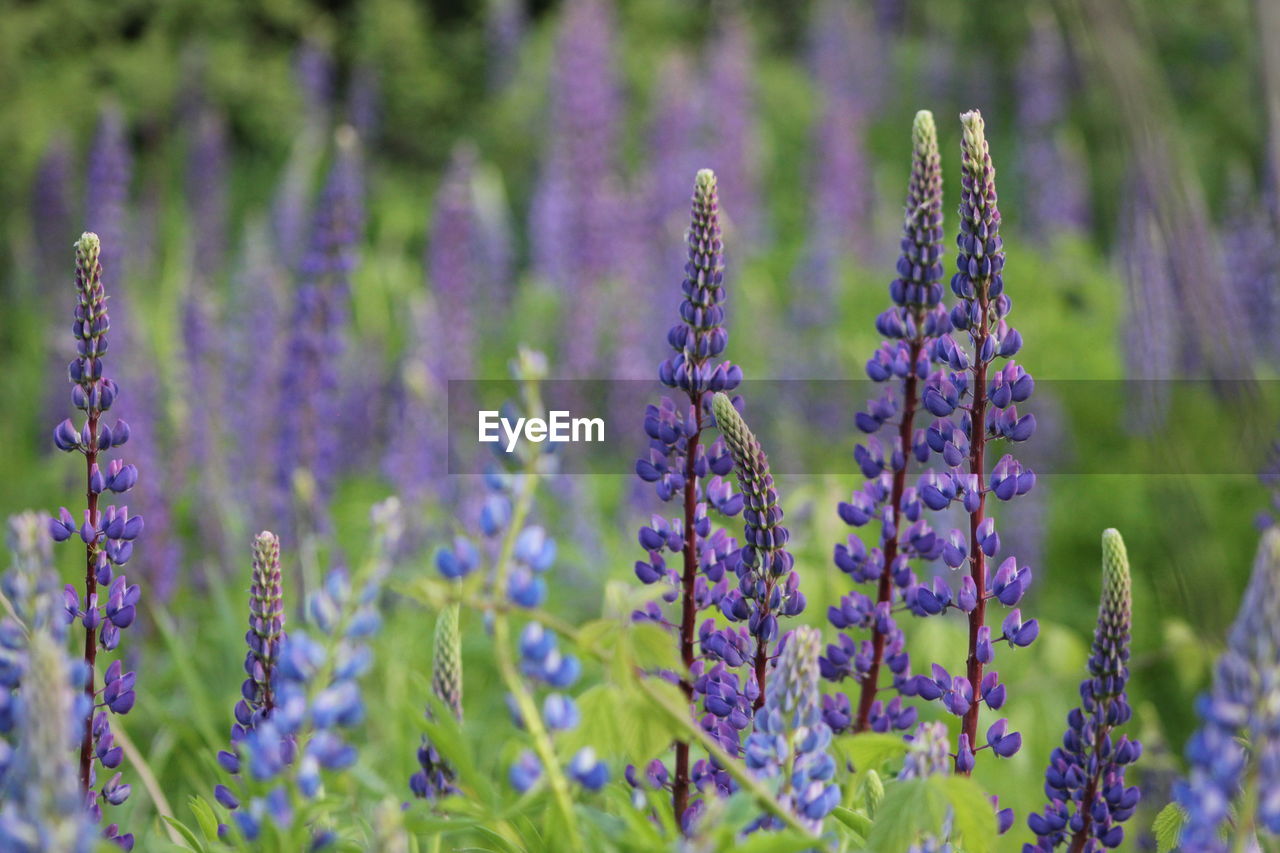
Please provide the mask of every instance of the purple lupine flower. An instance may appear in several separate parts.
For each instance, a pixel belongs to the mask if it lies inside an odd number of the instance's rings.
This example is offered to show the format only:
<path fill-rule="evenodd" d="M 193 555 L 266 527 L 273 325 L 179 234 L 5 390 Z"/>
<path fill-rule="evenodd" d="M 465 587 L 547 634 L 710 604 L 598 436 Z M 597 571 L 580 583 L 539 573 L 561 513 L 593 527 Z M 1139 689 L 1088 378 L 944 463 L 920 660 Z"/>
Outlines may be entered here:
<path fill-rule="evenodd" d="M 531 231 L 536 272 L 560 289 L 567 306 L 562 360 L 570 377 L 589 378 L 598 361 L 602 329 L 601 284 L 614 269 L 612 250 L 616 172 L 616 137 L 621 107 L 614 60 L 612 7 L 607 0 L 571 0 L 565 5 L 552 76 L 549 115 L 551 136 L 531 214 Z"/>
<path fill-rule="evenodd" d="M 37 166 L 31 189 L 30 208 L 33 234 L 39 236 L 35 241 L 39 280 L 49 286 L 40 288 L 42 292 L 57 292 L 51 285 L 62 277 L 65 266 L 65 246 L 75 238 L 74 223 L 77 217 L 73 209 L 72 191 L 73 177 L 73 158 L 71 146 L 64 136 L 55 136 L 49 143 Z"/>
<path fill-rule="evenodd" d="M 722 613 L 731 621 L 746 621 L 755 640 L 754 669 L 758 691 L 765 694 L 770 642 L 778 635 L 778 615 L 795 616 L 803 610 L 806 601 L 798 589 L 799 576 L 794 571 L 794 557 L 785 547 L 790 536 L 787 528 L 781 524 L 783 513 L 765 453 L 729 397 L 724 392 L 716 392 L 712 402 L 713 414 L 732 458 L 743 501 L 744 537 L 746 544 L 729 561 L 739 580 L 738 589 L 730 591 L 721 602 Z M 758 710 L 767 697 L 760 695 L 754 703 Z"/>
<path fill-rule="evenodd" d="M 441 609 L 436 622 L 433 648 L 432 693 L 460 723 L 463 715 L 462 700 L 463 685 L 461 647 L 459 628 L 459 605 L 455 603 Z M 417 753 L 420 769 L 410 779 L 410 787 L 415 796 L 424 799 L 435 799 L 457 792 L 454 770 L 441 756 L 429 738 L 424 736 Z M 560 698 L 568 707 L 572 707 L 571 701 L 559 694 L 551 694 Z"/>
<path fill-rule="evenodd" d="M 981 114 L 975 110 L 962 115 L 962 191 L 956 272 L 950 286 L 959 300 L 950 313 L 952 327 L 968 334 L 970 348 L 963 349 L 948 332 L 935 340 L 933 357 L 940 367 L 928 376 L 921 403 L 936 419 L 926 431 L 924 445 L 941 456 L 950 470 L 942 474 L 927 470 L 918 487 L 922 503 L 937 512 L 958 501 L 970 519 L 967 534 L 955 529 L 942 539 L 941 557 L 949 567 L 970 569 L 953 603 L 951 588 L 939 578 L 932 587 L 906 593 L 926 614 L 953 606 L 969 615 L 969 645 L 965 676 L 952 675 L 935 662 L 932 677 L 916 676 L 909 689 L 927 700 L 940 699 L 947 710 L 964 720 L 956 751 L 956 771 L 968 775 L 980 750 L 990 747 L 997 756 L 1007 757 L 1017 750 L 1016 736 L 995 725 L 988 730 L 986 744 L 979 746 L 978 727 L 981 704 L 995 710 L 1003 705 L 1006 695 L 995 671 L 986 671 L 999 641 L 1019 648 L 1033 643 L 1040 627 L 1035 619 L 1024 621 L 1016 606 L 1031 581 L 1031 569 L 1009 554 L 993 572 L 986 562 L 1000 553 L 1000 539 L 985 504 L 989 493 L 1004 502 L 1029 492 L 1036 476 L 1008 453 L 992 465 L 985 452 L 998 441 L 1023 442 L 1035 431 L 1034 415 L 1018 415 L 1017 404 L 1028 399 L 1035 385 L 1029 373 L 1010 359 L 1021 348 L 1021 335 L 1004 320 L 1011 306 L 1003 281 L 1004 257 L 992 164 Z M 1010 609 L 998 633 L 986 623 L 987 605 L 992 599 Z M 997 359 L 1007 360 L 1002 368 L 994 366 Z"/>
<path fill-rule="evenodd" d="M 251 712 L 244 723 L 239 705 L 236 720 L 244 729 L 230 747 L 217 755 L 219 765 L 231 776 L 230 784 L 216 787 L 215 800 L 230 812 L 236 827 L 220 826 L 219 834 L 237 834 L 250 843 L 261 835 L 266 820 L 287 834 L 294 830 L 300 804 L 320 793 L 324 773 L 335 773 L 352 767 L 358 756 L 357 748 L 343 734 L 364 719 L 365 711 L 359 680 L 372 666 L 370 639 L 382 625 L 376 602 L 403 529 L 399 502 L 393 497 L 373 507 L 371 513 L 374 531 L 372 552 L 353 575 L 340 568 L 331 570 L 320 587 L 307 596 L 307 628 L 280 637 L 269 679 L 270 693 L 260 689 L 256 649 L 271 647 L 259 643 L 278 624 L 274 618 L 282 612 L 273 597 L 278 577 L 271 565 L 278 542 L 268 533 L 259 536 L 266 560 L 260 579 L 268 593 L 251 607 L 250 654 L 254 669 L 246 686 L 245 700 L 265 702 L 269 694 L 274 704 L 267 712 Z M 311 849 L 321 849 L 331 838 L 314 829 Z M 262 796 L 262 790 L 274 781 L 277 785 Z M 260 616 L 268 621 L 256 625 Z"/>
<path fill-rule="evenodd" d="M 494 92 L 501 92 L 514 79 L 527 23 L 523 0 L 490 0 L 485 6 L 485 30 L 489 55 L 489 85 Z"/>
<path fill-rule="evenodd" d="M 327 506 L 340 461 L 337 430 L 340 368 L 346 347 L 351 275 L 355 267 L 363 223 L 359 154 L 354 134 L 339 132 L 334 161 L 315 214 L 310 247 L 301 262 L 280 395 L 281 420 L 276 459 L 277 499 L 284 518 L 289 516 L 299 473 L 313 481 L 314 493 L 301 513 L 311 516 L 307 527 L 323 530 L 327 527 Z M 290 525 L 296 535 L 298 524 Z"/>
<path fill-rule="evenodd" d="M 669 396 L 646 408 L 644 426 L 650 445 L 635 467 L 639 479 L 652 485 L 662 502 L 680 501 L 681 517 L 672 521 L 657 515 L 638 534 L 647 556 L 634 566 L 638 579 L 646 585 L 663 584 L 665 601 L 680 601 L 678 633 L 681 656 L 692 677 L 680 685 L 689 701 L 703 697 L 704 723 L 732 753 L 739 750 L 739 732 L 746 728 L 760 691 L 749 675 L 745 685 L 734 672 L 753 656 L 749 637 L 733 628 L 718 631 L 712 619 L 698 625 L 699 612 L 717 606 L 727 596 L 729 556 L 739 554 L 738 543 L 721 528 L 712 528 L 710 510 L 731 517 L 742 510 L 743 500 L 724 479 L 734 465 L 722 439 L 707 447 L 701 435 L 710 421 L 710 392 L 734 390 L 742 380 L 741 368 L 720 359 L 729 336 L 724 326 L 723 247 L 721 240 L 716 175 L 708 169 L 697 173 L 692 201 L 692 221 L 687 234 L 687 258 L 679 322 L 666 335 L 674 354 L 659 365 L 658 376 L 663 385 L 682 392 L 683 403 Z M 713 790 L 731 788 L 725 774 L 703 759 L 691 768 L 688 743 L 677 740 L 672 788 L 675 817 L 686 828 L 698 811 L 690 799 L 690 783 L 699 780 Z M 681 553 L 682 568 L 667 567 L 666 553 Z M 662 620 L 661 610 L 637 617 Z"/>
<path fill-rule="evenodd" d="M 130 454 L 139 470 L 148 472 L 131 491 L 133 507 L 149 520 L 148 546 L 132 558 L 132 570 L 143 582 L 155 603 L 166 603 L 171 600 L 180 582 L 179 571 L 184 564 L 182 543 L 176 535 L 172 520 L 173 494 L 182 487 L 171 467 L 162 463 L 173 449 L 163 440 L 162 428 L 167 422 L 160 383 L 155 370 L 149 366 L 135 372 L 128 397 L 117 402 L 118 415 L 136 426 L 131 429 Z"/>
<path fill-rule="evenodd" d="M 454 379 L 468 379 L 474 376 L 474 352 L 477 320 L 486 307 L 493 304 L 497 296 L 495 283 L 484 280 L 480 256 L 481 238 L 474 198 L 473 179 L 476 158 L 473 150 L 460 145 L 453 152 L 448 169 L 437 192 L 431 220 L 430 237 L 426 257 L 427 278 L 433 295 L 435 328 L 429 338 L 434 357 L 431 369 L 441 383 Z"/>
<path fill-rule="evenodd" d="M 362 143 L 368 146 L 375 140 L 380 127 L 382 110 L 380 83 L 379 75 L 374 67 L 367 63 L 360 63 L 353 69 L 346 93 L 346 111 L 348 123 L 354 128 Z"/>
<path fill-rule="evenodd" d="M 768 684 L 765 701 L 755 716 L 755 729 L 745 742 L 745 762 L 759 777 L 778 780 L 776 794 L 780 803 L 787 807 L 813 832 L 820 832 L 824 818 L 840 803 L 840 788 L 833 783 L 836 767 L 835 761 L 828 751 L 833 736 L 821 712 L 818 664 L 821 640 L 818 630 L 802 625 L 786 636 L 774 674 Z M 782 821 L 770 814 L 759 819 L 754 825 L 760 828 L 782 829 Z"/>
<path fill-rule="evenodd" d="M 247 652 L 244 666 L 247 677 L 242 686 L 242 696 L 235 708 L 235 723 L 232 728 L 231 741 L 237 743 L 262 720 L 270 717 L 276 705 L 273 682 L 276 667 L 280 659 L 280 648 L 285 636 L 284 629 L 285 621 L 279 539 L 269 531 L 262 531 L 254 539 L 251 581 L 249 596 L 249 629 L 246 634 Z"/>
<path fill-rule="evenodd" d="M 306 125 L 310 128 L 322 128 L 328 125 L 335 95 L 335 81 L 336 73 L 332 56 L 327 48 L 314 39 L 308 38 L 299 45 L 294 57 L 294 75 L 302 100 Z"/>
<path fill-rule="evenodd" d="M 813 304 L 803 306 L 809 316 L 802 318 L 809 324 L 817 324 L 831 310 L 841 263 L 850 251 L 865 259 L 875 245 L 871 215 L 872 205 L 870 176 L 862 138 L 869 117 L 871 98 L 866 90 L 872 78 L 858 74 L 859 60 L 871 52 L 849 47 L 867 42 L 866 28 L 852 6 L 835 0 L 828 0 L 815 8 L 810 29 L 810 64 L 821 98 L 820 114 L 814 129 L 810 198 L 811 202 L 809 240 L 803 265 L 803 278 L 810 286 L 803 289 L 812 299 Z"/>
<path fill-rule="evenodd" d="M 122 277 L 123 248 L 128 244 L 128 205 L 133 173 L 133 162 L 124 115 L 117 106 L 108 106 L 102 110 L 90 153 L 86 177 L 85 221 L 92 230 L 102 236 L 102 244 L 107 248 L 102 258 L 105 269 L 112 270 L 106 284 L 112 284 L 113 300 L 119 300 L 115 292 Z"/>
<path fill-rule="evenodd" d="M 1077 233 L 1087 230 L 1090 219 L 1087 172 L 1075 149 L 1067 144 L 1062 135 L 1068 116 L 1068 94 L 1074 87 L 1063 38 L 1051 16 L 1034 19 L 1030 36 L 1024 48 L 1018 76 L 1018 110 L 1021 175 L 1025 194 L 1023 220 L 1025 229 L 1043 243 L 1058 232 Z"/>
<path fill-rule="evenodd" d="M 6 639 L 0 655 L 0 797 L 6 805 L 0 816 L 0 849 L 22 853 L 38 853 L 48 850 L 88 853 L 95 839 L 77 782 L 74 750 L 78 747 L 82 721 L 91 711 L 91 701 L 82 693 L 83 665 L 66 652 L 69 615 L 63 606 L 44 522 L 37 513 L 27 512 L 9 518 L 9 543 L 14 559 L 0 584 L 9 608 L 0 625 Z M 114 795 L 121 790 L 127 797 L 129 787 L 118 783 L 118 773 L 109 790 Z"/>
<path fill-rule="evenodd" d="M 1186 815 L 1178 849 L 1222 853 L 1230 849 L 1222 831 L 1228 820 L 1242 833 L 1251 828 L 1272 836 L 1280 835 L 1280 715 L 1275 702 L 1280 676 L 1276 663 L 1280 642 L 1280 527 L 1266 529 L 1241 606 L 1229 635 L 1227 648 L 1217 661 L 1212 689 L 1195 704 L 1203 725 L 1187 743 L 1188 775 L 1175 786 L 1175 799 Z M 1240 798 L 1243 786 L 1251 786 L 1253 795 Z M 1237 810 L 1232 807 L 1238 798 L 1242 804 Z"/>
<path fill-rule="evenodd" d="M 842 520 L 857 528 L 879 519 L 881 526 L 880 547 L 867 550 L 857 535 L 835 548 L 835 564 L 859 583 L 876 583 L 876 599 L 855 591 L 829 610 L 829 619 L 838 630 L 869 628 L 870 638 L 859 642 L 844 633 L 821 660 L 824 677 L 838 681 L 850 676 L 860 684 L 856 715 L 846 720 L 842 704 L 828 720 L 838 732 L 851 725 L 853 731 L 907 729 L 916 723 L 916 709 L 903 706 L 899 697 L 886 703 L 879 696 L 888 686 L 881 683 L 881 667 L 887 664 L 899 688 L 909 676 L 909 660 L 902 631 L 892 614 L 896 590 L 916 596 L 905 603 L 917 616 L 940 612 L 945 605 L 930 588 L 918 586 L 910 561 L 935 561 L 941 555 L 941 539 L 922 516 L 929 505 L 922 493 L 935 481 L 922 478 L 920 487 L 907 486 L 908 460 L 927 461 L 930 453 L 925 430 L 916 427 L 923 381 L 927 378 L 935 342 L 952 327 L 942 301 L 943 249 L 942 175 L 933 114 L 920 110 L 913 123 L 913 159 L 907 194 L 898 275 L 889 288 L 893 306 L 876 320 L 877 329 L 888 338 L 866 364 L 869 378 L 888 387 L 855 418 L 858 428 L 871 437 L 854 451 L 867 483 L 838 508 Z M 888 425 L 892 433 L 887 446 L 875 435 Z"/>
<path fill-rule="evenodd" d="M 227 253 L 229 153 L 225 120 L 217 111 L 200 108 L 193 118 L 194 127 L 187 141 L 186 186 L 191 226 L 192 266 L 182 307 L 182 347 L 186 370 L 182 382 L 189 416 L 182 430 L 184 461 L 190 466 L 193 485 L 202 492 L 210 507 L 225 504 L 214 482 L 226 468 L 225 460 L 217 458 L 220 441 L 220 424 L 216 422 L 221 407 L 206 405 L 209 399 L 220 399 L 224 393 L 220 386 L 225 379 L 215 330 L 216 321 L 213 297 Z M 221 544 L 217 513 L 200 513 L 197 519 L 203 543 L 211 552 Z"/>
<path fill-rule="evenodd" d="M 1081 684 L 1082 707 L 1070 711 L 1062 746 L 1053 750 L 1046 774 L 1045 789 L 1051 800 L 1043 812 L 1029 815 L 1028 824 L 1037 837 L 1037 843 L 1024 845 L 1024 853 L 1051 851 L 1069 841 L 1072 851 L 1108 849 L 1118 846 L 1125 835 L 1120 824 L 1133 814 L 1141 795 L 1137 786 L 1125 787 L 1125 768 L 1141 755 L 1141 744 L 1124 736 L 1114 737 L 1115 731 L 1132 717 L 1125 690 L 1128 677 L 1129 641 L 1131 617 L 1131 586 L 1127 554 L 1119 532 L 1110 528 L 1103 533 L 1103 585 L 1098 620 L 1088 665 L 1089 675 Z"/>
<path fill-rule="evenodd" d="M 1225 257 L 1230 259 L 1229 270 L 1232 288 L 1242 291 L 1242 304 L 1248 306 L 1246 321 L 1252 334 L 1255 350 L 1264 361 L 1273 361 L 1280 352 L 1280 259 L 1280 241 L 1277 237 L 1276 213 L 1269 189 L 1261 202 L 1253 199 L 1247 184 L 1242 182 L 1231 192 L 1228 214 L 1222 230 L 1222 243 Z"/>
<path fill-rule="evenodd" d="M 727 189 L 721 196 L 723 207 L 727 211 L 726 226 L 741 233 L 744 238 L 741 242 L 748 247 L 758 244 L 767 228 L 764 208 L 759 197 L 760 156 L 756 112 L 751 34 L 744 18 L 735 12 L 720 17 L 716 31 L 708 48 L 706 94 L 706 156 Z"/>
<path fill-rule="evenodd" d="M 116 806 L 129 794 L 114 777 L 96 791 L 96 764 L 113 771 L 121 764 L 122 752 L 111 734 L 110 715 L 125 715 L 134 705 L 135 672 L 123 673 L 121 661 L 116 660 L 106 669 L 101 697 L 96 689 L 94 671 L 98 650 L 115 651 L 122 631 L 134 623 L 141 590 L 115 571 L 128 562 L 145 522 L 124 505 L 102 506 L 102 497 L 127 493 L 138 481 L 138 468 L 117 458 L 108 462 L 104 453 L 129 441 L 130 429 L 123 420 L 109 426 L 102 420 L 120 395 L 117 385 L 103 372 L 110 322 L 100 260 L 100 239 L 87 231 L 76 244 L 76 277 L 77 299 L 73 327 L 78 355 L 68 367 L 72 404 L 86 416 L 79 429 L 68 418 L 54 428 L 54 443 L 61 451 L 82 453 L 86 462 L 87 506 L 79 520 L 65 507 L 49 523 L 50 536 L 61 543 L 77 533 L 85 546 L 86 576 L 83 596 L 71 585 L 66 586 L 64 603 L 69 614 L 85 626 L 84 663 L 89 673 L 84 681 L 89 710 L 83 715 L 79 778 L 86 807 L 96 823 L 101 820 L 100 798 Z M 132 835 L 121 836 L 108 830 L 107 835 L 127 850 L 132 848 Z"/>
<path fill-rule="evenodd" d="M 1163 426 L 1169 404 L 1170 381 L 1175 378 L 1180 324 L 1177 307 L 1178 301 L 1168 255 L 1151 196 L 1137 179 L 1129 193 L 1121 229 L 1121 261 L 1126 281 L 1126 319 L 1123 325 L 1123 344 L 1125 355 L 1125 373 L 1131 393 L 1127 395 L 1125 424 L 1129 430 L 1140 434 L 1151 432 Z"/>

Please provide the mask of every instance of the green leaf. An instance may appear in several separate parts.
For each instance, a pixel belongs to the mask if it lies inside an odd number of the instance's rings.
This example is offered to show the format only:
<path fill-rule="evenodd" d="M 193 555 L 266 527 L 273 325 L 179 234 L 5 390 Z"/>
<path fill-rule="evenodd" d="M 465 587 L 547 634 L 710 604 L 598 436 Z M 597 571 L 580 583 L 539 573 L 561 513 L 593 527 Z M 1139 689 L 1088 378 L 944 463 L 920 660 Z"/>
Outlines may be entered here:
<path fill-rule="evenodd" d="M 998 832 L 998 827 L 992 803 L 978 783 L 969 777 L 941 775 L 929 776 L 929 782 L 940 791 L 952 809 L 954 834 L 966 853 L 988 853 L 995 848 Z"/>
<path fill-rule="evenodd" d="M 867 732 L 855 735 L 842 737 L 836 741 L 859 775 L 869 770 L 878 770 L 885 762 L 904 756 L 908 746 L 901 736 L 884 733 Z"/>
<path fill-rule="evenodd" d="M 202 796 L 190 796 L 187 803 L 195 816 L 199 827 L 205 838 L 210 841 L 214 841 L 218 839 L 217 831 L 219 822 L 215 813 L 209 803 Z"/>
<path fill-rule="evenodd" d="M 929 780 L 914 779 L 899 781 L 887 787 L 885 797 L 867 840 L 867 848 L 878 853 L 904 853 L 923 834 L 939 835 L 946 812 L 946 799 L 939 787 L 929 784 Z"/>
<path fill-rule="evenodd" d="M 859 839 L 865 841 L 872 828 L 872 822 L 870 818 L 863 814 L 844 807 L 838 807 L 831 813 L 837 820 L 855 833 Z"/>
<path fill-rule="evenodd" d="M 577 634 L 577 641 L 580 646 L 586 649 L 611 649 L 616 647 L 618 637 L 624 627 L 616 620 L 608 619 L 594 620 L 580 627 Z"/>
<path fill-rule="evenodd" d="M 618 689 L 603 685 L 593 685 L 574 699 L 579 711 L 580 722 L 577 727 L 561 735 L 559 741 L 565 753 L 571 755 L 583 746 L 592 745 L 603 753 L 613 755 L 622 750 L 623 732 L 620 726 L 620 695 Z"/>
<path fill-rule="evenodd" d="M 175 818 L 167 816 L 161 816 L 166 823 L 178 832 L 189 845 L 188 849 L 197 853 L 205 853 L 206 849 L 204 845 L 198 839 L 194 832 L 183 823 Z"/>
<path fill-rule="evenodd" d="M 631 657 L 637 667 L 650 672 L 667 670 L 680 674 L 684 673 L 685 668 L 679 654 L 676 639 L 673 634 L 660 624 L 650 621 L 633 623 L 628 633 L 628 640 L 631 647 Z"/>
<path fill-rule="evenodd" d="M 1187 820 L 1187 816 L 1184 810 L 1176 803 L 1170 802 L 1157 815 L 1153 822 L 1152 831 L 1156 840 L 1158 853 L 1167 853 L 1176 849 L 1183 828 Z"/>

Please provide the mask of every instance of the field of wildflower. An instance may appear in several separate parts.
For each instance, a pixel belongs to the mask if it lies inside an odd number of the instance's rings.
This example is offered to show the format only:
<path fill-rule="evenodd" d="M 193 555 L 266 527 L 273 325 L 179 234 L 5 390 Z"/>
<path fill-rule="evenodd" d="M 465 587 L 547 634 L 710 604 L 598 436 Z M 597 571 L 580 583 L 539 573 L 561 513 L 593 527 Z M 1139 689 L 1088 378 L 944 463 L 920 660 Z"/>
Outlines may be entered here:
<path fill-rule="evenodd" d="M 108 851 L 670 851 L 927 853 L 1280 850 L 1280 63 L 1279 0 L 329 0 L 11 1 L 0 3 L 0 440 L 7 555 L 0 556 L 0 853 Z"/>

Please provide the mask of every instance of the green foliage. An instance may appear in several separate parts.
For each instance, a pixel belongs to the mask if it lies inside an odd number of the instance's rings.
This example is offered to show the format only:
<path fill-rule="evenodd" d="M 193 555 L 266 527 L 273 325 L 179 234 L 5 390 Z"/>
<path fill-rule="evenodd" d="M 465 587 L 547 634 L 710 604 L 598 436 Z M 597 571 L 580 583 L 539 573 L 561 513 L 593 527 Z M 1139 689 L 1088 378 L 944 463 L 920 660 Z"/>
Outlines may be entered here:
<path fill-rule="evenodd" d="M 1175 803 L 1169 803 L 1158 813 L 1152 825 L 1152 832 L 1156 840 L 1158 853 L 1167 853 L 1176 849 L 1182 828 L 1186 821 L 1187 817 L 1184 811 Z"/>

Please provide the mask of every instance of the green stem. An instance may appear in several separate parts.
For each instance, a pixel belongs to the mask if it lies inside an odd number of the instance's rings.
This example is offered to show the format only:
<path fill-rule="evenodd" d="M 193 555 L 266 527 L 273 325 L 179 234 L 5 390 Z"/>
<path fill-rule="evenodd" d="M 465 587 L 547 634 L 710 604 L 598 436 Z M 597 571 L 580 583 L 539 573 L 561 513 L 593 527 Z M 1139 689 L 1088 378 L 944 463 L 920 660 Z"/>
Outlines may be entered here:
<path fill-rule="evenodd" d="M 558 807 L 566 823 L 569 849 L 581 849 L 581 840 L 578 833 L 569 785 L 560 767 L 551 738 L 541 718 L 539 710 L 518 672 L 511 654 L 511 638 L 507 607 L 494 607 L 493 632 L 496 658 L 503 680 L 515 700 L 526 729 L 530 735 Z M 526 466 L 510 523 L 505 534 L 495 568 L 492 598 L 495 602 L 504 594 L 510 572 L 515 541 L 531 508 L 537 482 L 535 465 Z"/>

